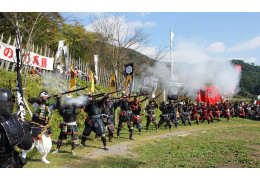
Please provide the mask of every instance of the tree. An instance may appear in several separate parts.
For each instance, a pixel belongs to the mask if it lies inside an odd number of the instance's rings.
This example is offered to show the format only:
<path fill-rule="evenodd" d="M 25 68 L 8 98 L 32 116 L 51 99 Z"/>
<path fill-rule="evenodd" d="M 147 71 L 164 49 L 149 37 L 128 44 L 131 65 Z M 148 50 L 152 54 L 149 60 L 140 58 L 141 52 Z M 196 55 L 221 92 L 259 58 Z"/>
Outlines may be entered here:
<path fill-rule="evenodd" d="M 34 43 L 38 45 L 44 45 L 46 44 L 50 46 L 56 45 L 58 41 L 56 37 L 59 33 L 60 26 L 63 19 L 59 13 L 45 12 L 2 12 L 0 17 L 1 19 L 0 28 L 9 34 L 15 37 L 15 22 L 18 21 L 20 33 L 20 37 L 23 36 L 23 42 L 22 46 L 25 51 L 24 56 L 32 51 L 32 46 Z M 28 71 L 28 67 L 23 66 L 25 67 L 25 71 L 24 87 L 26 86 L 26 82 Z M 6 26 L 9 29 L 5 29 Z M 25 57 L 21 57 L 22 60 Z"/>
<path fill-rule="evenodd" d="M 125 22 L 124 16 L 103 14 L 102 16 L 92 16 L 90 20 L 91 24 L 86 30 L 94 32 L 98 35 L 96 40 L 98 43 L 98 48 L 96 51 L 97 54 L 99 54 L 101 63 L 105 66 L 110 69 L 114 72 L 116 71 L 123 73 L 123 64 L 128 63 L 126 62 L 132 61 L 130 62 L 138 61 L 138 59 L 129 59 L 130 50 L 139 51 L 147 45 L 148 41 L 148 36 L 141 27 L 135 27 L 131 24 Z"/>

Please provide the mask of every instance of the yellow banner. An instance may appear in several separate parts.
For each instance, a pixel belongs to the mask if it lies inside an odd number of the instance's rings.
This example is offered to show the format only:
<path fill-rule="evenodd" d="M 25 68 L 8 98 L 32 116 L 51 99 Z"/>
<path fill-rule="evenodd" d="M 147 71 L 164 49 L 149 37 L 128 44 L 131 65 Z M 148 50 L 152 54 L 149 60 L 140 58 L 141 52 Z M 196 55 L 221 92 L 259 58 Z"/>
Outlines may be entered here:
<path fill-rule="evenodd" d="M 125 91 L 126 94 L 130 94 L 129 89 L 132 82 L 132 75 L 128 75 L 126 78 L 126 82 L 125 87 L 126 88 Z"/>
<path fill-rule="evenodd" d="M 76 79 L 74 71 L 72 67 L 72 64 L 70 67 L 71 80 L 70 78 L 70 91 L 74 89 L 76 84 Z"/>
<path fill-rule="evenodd" d="M 91 81 L 91 88 L 90 90 L 93 94 L 94 92 L 94 79 L 93 74 L 91 70 L 89 70 L 90 77 Z"/>
<path fill-rule="evenodd" d="M 115 75 L 111 75 L 110 82 L 109 92 L 115 92 L 116 90 L 116 79 Z M 117 95 L 115 94 L 117 93 L 114 93 L 110 95 L 114 96 Z"/>

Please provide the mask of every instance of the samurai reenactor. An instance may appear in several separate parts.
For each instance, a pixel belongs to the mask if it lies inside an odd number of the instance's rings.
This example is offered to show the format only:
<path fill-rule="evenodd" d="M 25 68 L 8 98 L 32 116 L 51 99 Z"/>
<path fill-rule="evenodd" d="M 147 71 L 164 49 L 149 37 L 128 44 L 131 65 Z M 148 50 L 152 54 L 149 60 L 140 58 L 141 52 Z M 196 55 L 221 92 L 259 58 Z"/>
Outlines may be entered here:
<path fill-rule="evenodd" d="M 199 125 L 199 118 L 198 114 L 197 105 L 195 104 L 194 103 L 192 107 L 191 120 L 195 120 L 196 124 Z"/>
<path fill-rule="evenodd" d="M 141 111 L 142 109 L 141 104 L 137 99 L 137 97 L 135 97 L 133 101 L 130 102 L 130 106 L 131 110 L 133 113 L 133 120 L 134 118 L 133 126 L 136 126 L 139 132 L 139 135 L 141 135 L 142 124 L 141 115 Z"/>
<path fill-rule="evenodd" d="M 217 118 L 217 122 L 221 121 L 220 120 L 220 111 L 217 103 L 216 102 L 213 110 L 213 111 L 214 120 L 216 116 Z"/>
<path fill-rule="evenodd" d="M 121 108 L 121 112 L 119 114 L 119 122 L 117 132 L 117 138 L 121 137 L 120 136 L 120 133 L 123 127 L 124 127 L 124 123 L 127 123 L 127 126 L 129 130 L 129 138 L 130 140 L 134 140 L 133 137 L 133 117 L 131 109 L 130 111 L 130 106 L 129 102 L 125 93 L 123 93 L 122 96 L 123 97 L 119 100 L 118 105 Z"/>
<path fill-rule="evenodd" d="M 106 100 L 107 99 L 107 95 L 105 95 L 101 100 L 97 100 L 92 97 L 93 96 L 88 96 L 88 100 L 84 105 L 85 109 L 84 111 L 88 114 L 88 118 L 85 121 L 85 127 L 82 135 L 81 146 L 85 145 L 87 138 L 91 133 L 93 131 L 97 136 L 101 136 L 101 140 L 102 140 L 104 146 L 104 150 L 109 150 L 109 148 L 107 146 L 105 131 L 105 126 L 102 118 L 103 118 L 102 114 L 100 113 L 100 109 Z"/>
<path fill-rule="evenodd" d="M 210 122 L 213 123 L 213 118 L 214 120 L 213 113 L 213 108 L 212 104 L 209 104 L 207 108 L 207 112 L 209 119 Z"/>
<path fill-rule="evenodd" d="M 12 114 L 14 106 L 15 99 L 10 90 L 6 89 L 0 89 L 0 168 L 22 168 L 26 164 L 26 160 L 23 157 L 19 156 L 19 152 L 15 150 L 15 146 L 27 150 L 31 148 L 32 144 L 32 137 L 30 131 L 30 124 L 23 118 L 19 119 Z"/>
<path fill-rule="evenodd" d="M 223 111 L 221 115 L 222 116 L 227 118 L 227 121 L 229 121 L 230 115 L 230 110 L 228 104 L 227 100 L 226 102 L 225 100 L 223 103 Z"/>
<path fill-rule="evenodd" d="M 157 133 L 158 131 L 158 126 L 156 117 L 155 112 L 155 108 L 158 108 L 158 105 L 155 98 L 154 98 L 150 100 L 148 104 L 145 108 L 145 109 L 147 112 L 146 119 L 147 117 L 146 130 L 147 132 L 149 127 L 149 126 L 151 122 L 155 125 L 156 131 Z"/>
<path fill-rule="evenodd" d="M 28 98 L 29 103 L 31 103 L 34 109 L 34 111 L 31 123 L 32 129 L 32 135 L 34 142 L 32 148 L 29 150 L 24 150 L 22 151 L 22 155 L 25 159 L 27 155 L 36 145 L 38 152 L 42 155 L 41 162 L 48 164 L 50 163 L 46 158 L 52 147 L 52 143 L 51 139 L 52 133 L 50 127 L 49 128 L 51 121 L 50 116 L 52 110 L 57 108 L 56 103 L 49 104 L 48 100 L 49 96 L 47 91 L 44 91 L 40 93 L 38 98 L 32 97 L 33 98 Z"/>
<path fill-rule="evenodd" d="M 170 120 L 173 122 L 171 123 L 175 123 L 174 124 L 177 129 L 179 125 L 179 119 L 180 117 L 177 118 L 176 116 L 177 108 L 178 110 L 177 104 L 173 101 L 175 100 L 170 100 L 169 110 L 169 114 Z"/>
<path fill-rule="evenodd" d="M 169 126 L 169 130 L 171 130 L 172 126 L 172 122 L 169 117 L 170 108 L 169 103 L 167 100 L 166 102 L 162 102 L 159 108 L 162 112 L 162 114 L 160 116 L 160 120 L 158 126 L 158 128 L 164 124 L 165 122 L 167 127 L 168 126 Z"/>
<path fill-rule="evenodd" d="M 61 97 L 63 96 L 59 95 L 57 99 L 57 106 L 59 113 L 63 118 L 63 122 L 60 125 L 60 130 L 61 128 L 60 134 L 58 138 L 57 144 L 57 148 L 52 152 L 52 154 L 59 153 L 62 145 L 62 141 L 67 139 L 67 136 L 70 135 L 71 137 L 71 153 L 73 156 L 77 156 L 76 155 L 75 149 L 78 144 L 79 139 L 78 137 L 77 118 L 77 109 L 80 109 L 82 105 L 78 103 L 75 102 L 71 97 L 71 95 L 67 95 L 67 98 L 63 98 L 65 99 L 63 104 L 61 104 Z"/>
<path fill-rule="evenodd" d="M 110 94 L 106 96 L 108 97 L 107 98 L 102 106 L 101 111 L 101 113 L 106 115 L 103 119 L 103 121 L 108 130 L 109 134 L 109 142 L 114 142 L 114 140 L 112 140 L 115 130 L 115 123 L 113 117 L 115 107 L 116 109 L 117 107 L 117 103 L 114 101 L 112 101 L 112 98 Z"/>
<path fill-rule="evenodd" d="M 186 126 L 186 121 L 188 121 L 188 124 L 191 125 L 190 111 L 190 107 L 187 105 L 183 105 L 182 109 L 181 107 L 180 110 L 180 114 L 182 122 L 183 123 L 181 124 Z"/>
<path fill-rule="evenodd" d="M 202 123 L 206 120 L 207 120 L 208 124 L 210 123 L 210 119 L 207 112 L 207 108 L 204 103 L 201 107 L 202 111 L 201 117 Z"/>

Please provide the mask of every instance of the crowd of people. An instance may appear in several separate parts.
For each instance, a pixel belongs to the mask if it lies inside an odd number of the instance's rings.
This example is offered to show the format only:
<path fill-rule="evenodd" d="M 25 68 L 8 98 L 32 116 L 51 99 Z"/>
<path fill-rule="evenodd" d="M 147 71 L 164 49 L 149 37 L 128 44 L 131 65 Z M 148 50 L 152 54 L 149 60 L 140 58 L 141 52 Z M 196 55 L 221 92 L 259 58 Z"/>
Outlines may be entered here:
<path fill-rule="evenodd" d="M 52 120 L 51 115 L 52 111 L 56 109 L 63 118 L 63 122 L 60 125 L 60 134 L 57 142 L 57 146 L 51 153 L 59 153 L 64 141 L 71 135 L 71 154 L 76 157 L 76 147 L 83 148 L 91 132 L 95 132 L 95 142 L 100 136 L 103 144 L 104 150 L 109 151 L 107 144 L 106 129 L 108 130 L 108 142 L 114 142 L 114 134 L 116 130 L 115 123 L 115 111 L 120 107 L 118 127 L 117 125 L 116 139 L 120 138 L 122 129 L 126 123 L 129 133 L 129 139 L 134 141 L 134 127 L 138 128 L 138 134 L 141 135 L 142 131 L 142 115 L 146 111 L 145 120 L 146 118 L 145 130 L 148 131 L 151 121 L 155 127 L 156 133 L 163 126 L 171 131 L 173 127 L 178 128 L 181 120 L 181 126 L 204 123 L 205 121 L 209 124 L 215 121 L 219 122 L 221 117 L 226 118 L 228 122 L 231 117 L 236 117 L 254 119 L 259 120 L 260 109 L 258 104 L 252 104 L 245 102 L 233 102 L 225 101 L 213 104 L 209 104 L 202 102 L 192 102 L 188 99 L 182 100 L 167 100 L 158 104 L 156 98 L 152 98 L 145 103 L 145 107 L 142 107 L 142 101 L 138 100 L 137 96 L 130 96 L 122 92 L 121 98 L 112 98 L 110 94 L 106 94 L 100 99 L 92 95 L 86 95 L 87 100 L 82 103 L 75 103 L 74 99 L 70 96 L 62 95 L 58 95 L 55 103 L 49 104 L 49 95 L 47 91 L 41 92 L 38 97 L 32 97 L 28 99 L 34 109 L 33 116 L 30 125 L 20 127 L 21 131 L 18 132 L 30 133 L 31 137 L 26 135 L 27 139 L 22 139 L 18 142 L 14 143 L 10 140 L 10 136 L 14 139 L 18 138 L 12 128 L 20 129 L 14 126 L 7 127 L 6 122 L 11 122 L 15 118 L 12 114 L 14 100 L 11 91 L 4 89 L 0 89 L 0 142 L 0 167 L 22 167 L 25 163 L 27 155 L 35 146 L 42 156 L 41 162 L 48 164 L 50 163 L 46 158 L 52 147 L 52 139 L 51 141 L 52 132 L 50 126 Z M 77 134 L 80 133 L 77 126 L 77 110 L 83 111 L 88 115 L 85 119 L 85 127 L 82 133 L 81 143 Z M 22 150 L 22 157 L 18 156 L 14 147 L 20 144 L 22 140 L 28 146 L 19 146 Z M 160 110 L 159 121 L 157 121 L 156 115 Z M 10 157 L 6 158 L 5 154 L 10 154 Z M 64 98 L 63 104 L 62 102 L 61 98 Z"/>
<path fill-rule="evenodd" d="M 70 73 L 70 69 L 66 70 L 66 67 L 65 66 L 60 63 L 62 62 L 58 62 L 57 65 L 57 66 L 55 70 L 56 73 L 59 74 L 62 79 L 69 79 L 71 75 Z M 75 76 L 80 78 L 85 81 L 90 81 L 90 74 L 85 74 L 81 69 L 76 66 L 72 69 L 74 69 L 74 72 Z M 95 79 L 95 76 L 94 77 Z"/>

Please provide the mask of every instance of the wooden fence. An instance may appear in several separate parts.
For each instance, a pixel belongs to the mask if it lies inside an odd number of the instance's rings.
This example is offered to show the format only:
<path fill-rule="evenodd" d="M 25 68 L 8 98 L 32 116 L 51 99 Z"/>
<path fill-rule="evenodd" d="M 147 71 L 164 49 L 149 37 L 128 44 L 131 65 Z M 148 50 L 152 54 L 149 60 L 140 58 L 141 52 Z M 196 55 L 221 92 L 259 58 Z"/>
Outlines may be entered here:
<path fill-rule="evenodd" d="M 40 47 L 36 46 L 33 43 L 32 47 L 31 52 L 47 57 L 54 58 L 53 68 L 55 69 L 57 65 L 57 59 L 53 57 L 55 56 L 55 52 L 50 50 L 46 44 L 44 47 Z M 109 88 L 110 82 L 110 78 L 113 73 L 110 71 L 104 68 L 99 68 L 98 71 L 98 78 L 97 82 L 100 86 Z M 76 67 L 82 71 L 87 77 L 89 73 L 88 68 L 88 63 L 84 62 L 79 59 L 72 58 L 70 54 L 69 59 L 69 64 L 71 64 L 72 63 L 74 67 Z M 5 69 L 8 71 L 14 72 L 16 67 L 16 62 L 13 62 L 2 59 L 0 59 L 0 69 Z M 120 76 L 121 77 L 117 77 L 118 89 L 121 89 L 125 87 L 125 78 Z M 11 35 L 7 40 L 6 44 L 14 46 L 16 42 L 15 39 L 14 37 L 13 42 L 11 45 L 12 40 Z M 53 73 L 54 71 L 42 69 L 42 74 L 44 75 Z M 26 50 L 22 49 L 21 50 L 21 55 L 23 58 L 25 51 Z M 3 42 L 4 36 L 3 32 L 0 39 L 0 42 Z M 34 66 L 29 65 L 25 65 L 26 66 L 28 66 L 30 72 Z M 22 73 L 24 73 L 25 68 L 22 68 Z M 23 38 L 21 36 L 21 44 Z"/>

